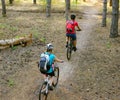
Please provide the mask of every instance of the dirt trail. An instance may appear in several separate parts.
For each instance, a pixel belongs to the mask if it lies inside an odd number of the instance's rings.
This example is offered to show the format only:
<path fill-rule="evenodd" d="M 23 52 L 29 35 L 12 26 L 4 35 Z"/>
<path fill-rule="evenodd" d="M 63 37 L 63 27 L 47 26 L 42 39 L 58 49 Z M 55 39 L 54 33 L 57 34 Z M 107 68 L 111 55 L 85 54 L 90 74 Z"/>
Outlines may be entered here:
<path fill-rule="evenodd" d="M 65 60 L 64 64 L 58 64 L 58 66 L 62 66 L 64 67 L 60 67 L 60 78 L 58 87 L 49 95 L 50 100 L 63 100 L 67 99 L 72 100 L 80 100 L 79 93 L 75 93 L 71 90 L 70 92 L 69 89 L 69 85 L 73 85 L 72 84 L 67 82 L 68 78 L 69 79 L 73 80 L 72 79 L 74 72 L 79 65 L 79 54 L 82 49 L 83 51 L 88 42 L 92 29 L 96 23 L 96 19 L 93 15 L 97 12 L 97 10 L 93 8 L 95 7 L 89 6 L 90 9 L 86 8 L 84 8 L 85 12 L 84 13 L 83 19 L 80 20 L 80 23 L 79 23 L 82 29 L 82 31 L 81 32 L 77 32 L 78 42 L 77 46 L 78 48 L 77 52 L 73 54 L 71 61 L 67 62 L 69 61 Z M 7 89 L 7 88 L 2 91 L 5 94 L 3 95 L 1 100 L 34 100 L 38 100 L 38 89 L 43 78 L 41 77 L 39 72 L 36 66 L 37 66 L 36 61 L 32 61 L 30 64 L 31 67 L 32 65 L 32 68 L 28 68 L 24 69 L 24 71 L 21 70 L 18 72 L 13 76 L 16 80 L 16 84 L 15 88 L 11 89 Z M 63 53 L 64 57 L 61 57 L 66 59 L 65 53 Z M 36 47 L 33 48 L 37 49 Z M 15 78 L 18 77 L 17 79 Z M 64 49 L 63 51 L 65 51 Z M 8 90 L 10 91 L 7 91 Z M 6 95 L 8 96 L 5 96 Z"/>
<path fill-rule="evenodd" d="M 81 52 L 80 54 L 81 50 L 83 52 L 87 50 L 85 50 L 89 44 L 91 37 L 90 33 L 91 34 L 93 30 L 92 30 L 97 23 L 98 17 L 96 14 L 98 13 L 98 9 L 95 9 L 94 6 L 95 5 L 89 4 L 90 6 L 87 7 L 87 5 L 84 9 L 84 13 L 85 13 L 82 18 L 83 19 L 79 21 L 80 27 L 81 25 L 82 30 L 81 32 L 77 32 L 77 48 L 78 48 L 77 52 L 73 53 L 72 55 L 72 59 L 70 61 L 66 61 L 61 69 L 60 78 L 60 83 L 59 83 L 61 88 L 60 89 L 61 92 L 64 92 L 60 94 L 63 94 L 59 96 L 59 99 L 57 98 L 56 100 L 67 100 L 65 99 L 74 100 L 88 100 L 83 98 L 80 96 L 79 89 L 81 88 L 76 88 L 77 86 L 75 85 L 79 85 L 79 81 L 78 84 L 76 84 L 77 82 L 73 80 L 78 80 L 76 79 L 76 75 L 79 76 L 80 74 L 81 73 L 75 74 L 77 69 L 81 69 L 79 68 L 83 66 L 81 66 L 79 61 L 83 58 L 80 57 Z M 64 97 L 61 99 L 62 95 Z M 59 90 L 58 93 L 59 95 Z"/>
<path fill-rule="evenodd" d="M 89 6 L 85 8 L 84 7 L 84 11 L 85 15 L 84 13 L 82 20 L 79 21 L 79 24 L 82 29 L 82 30 L 81 32 L 77 32 L 77 48 L 78 48 L 77 52 L 73 52 L 72 58 L 73 57 L 69 62 L 67 61 L 65 62 L 63 66 L 67 66 L 61 69 L 63 69 L 61 72 L 62 77 L 60 78 L 64 78 L 60 80 L 66 80 L 66 78 L 71 77 L 70 75 L 71 74 L 72 75 L 73 72 L 75 67 L 72 66 L 74 66 L 78 67 L 79 59 L 79 57 L 80 51 L 85 49 L 89 41 L 90 37 L 90 33 L 92 32 L 92 28 L 97 24 L 96 21 L 97 23 L 96 19 L 97 21 L 97 16 L 95 16 L 98 11 L 96 11 L 98 10 L 93 8 L 95 7 L 91 6 L 89 8 Z M 69 73 L 70 73 L 70 74 L 66 75 L 64 74 Z"/>
<path fill-rule="evenodd" d="M 37 30 L 40 32 L 45 32 L 47 36 L 47 42 L 52 41 L 55 47 L 55 51 L 56 55 L 60 57 L 61 59 L 65 60 L 64 64 L 58 64 L 60 67 L 60 78 L 59 83 L 57 87 L 54 91 L 50 92 L 48 100 L 67 100 L 65 99 L 74 100 L 118 100 L 120 94 L 119 77 L 120 73 L 118 69 L 120 65 L 119 64 L 119 56 L 112 56 L 120 52 L 119 48 L 117 50 L 111 49 L 106 50 L 105 43 L 108 41 L 104 35 L 101 36 L 100 31 L 96 36 L 96 30 L 99 20 L 99 16 L 97 16 L 98 9 L 94 5 L 90 3 L 89 5 L 81 6 L 84 10 L 82 19 L 76 18 L 82 28 L 82 32 L 77 32 L 77 39 L 78 43 L 77 44 L 78 50 L 72 54 L 72 57 L 70 61 L 67 61 L 66 56 L 66 49 L 61 47 L 65 46 L 65 42 L 64 29 L 63 31 L 64 26 L 63 22 L 66 21 L 61 18 L 64 14 L 55 14 L 55 17 L 50 18 L 46 20 L 43 15 L 39 16 L 39 13 L 28 13 L 30 14 L 18 12 L 13 12 L 14 16 L 18 21 L 15 25 L 21 26 L 22 32 L 29 32 L 30 28 L 35 25 Z M 25 48 L 19 47 L 15 50 L 8 49 L 4 51 L 0 51 L 1 55 L 0 54 L 0 59 L 5 59 L 5 61 L 1 60 L 0 67 L 4 72 L 0 73 L 2 77 L 0 81 L 1 84 L 0 89 L 0 100 L 38 100 L 38 91 L 43 79 L 37 67 L 36 61 L 38 61 L 40 52 L 44 52 L 44 46 L 39 45 L 39 39 L 35 41 L 32 45 Z M 61 25 L 55 29 L 56 24 L 52 22 L 57 21 Z M 12 87 L 8 86 L 10 83 L 10 79 L 14 80 Z M 24 15 L 28 21 L 27 24 L 25 19 L 22 19 Z M 112 59 L 112 58 L 116 58 L 112 62 L 108 61 Z M 36 36 L 42 37 L 41 33 Z M 50 33 L 49 30 L 54 30 L 55 31 Z M 36 30 L 32 32 L 37 33 Z M 120 47 L 118 43 L 117 47 Z M 9 66 L 5 66 L 6 63 Z M 116 66 L 110 66 L 113 64 Z M 51 22 L 53 25 L 51 27 Z M 110 57 L 107 56 L 110 55 Z M 10 17 L 11 18 L 12 14 Z M 13 21 L 12 24 L 13 26 Z"/>

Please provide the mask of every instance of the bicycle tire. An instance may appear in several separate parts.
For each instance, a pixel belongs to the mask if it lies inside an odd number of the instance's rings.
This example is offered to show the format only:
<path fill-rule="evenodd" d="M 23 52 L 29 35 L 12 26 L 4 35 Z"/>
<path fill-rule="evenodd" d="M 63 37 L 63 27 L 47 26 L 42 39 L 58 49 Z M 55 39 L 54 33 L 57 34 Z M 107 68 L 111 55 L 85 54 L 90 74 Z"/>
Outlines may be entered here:
<path fill-rule="evenodd" d="M 54 69 L 54 75 L 55 73 L 54 78 L 54 87 L 56 87 L 58 83 L 59 79 L 59 69 L 60 68 L 56 67 Z"/>
<path fill-rule="evenodd" d="M 71 56 L 71 49 L 70 44 L 67 48 L 67 52 L 66 56 L 67 54 L 67 59 L 70 60 Z"/>
<path fill-rule="evenodd" d="M 39 93 L 39 100 L 47 100 L 48 93 L 46 93 L 46 89 L 45 89 L 47 85 L 48 84 L 44 82 L 41 86 Z"/>

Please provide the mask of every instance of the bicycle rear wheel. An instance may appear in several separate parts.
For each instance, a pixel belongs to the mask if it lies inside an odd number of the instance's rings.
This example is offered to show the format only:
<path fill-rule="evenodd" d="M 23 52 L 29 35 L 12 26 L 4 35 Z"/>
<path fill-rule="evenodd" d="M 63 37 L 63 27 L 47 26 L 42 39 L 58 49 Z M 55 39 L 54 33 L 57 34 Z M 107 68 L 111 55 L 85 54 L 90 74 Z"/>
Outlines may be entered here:
<path fill-rule="evenodd" d="M 56 67 L 54 69 L 54 75 L 55 73 L 54 80 L 54 87 L 56 87 L 58 83 L 59 77 L 59 69 L 60 68 Z"/>
<path fill-rule="evenodd" d="M 67 54 L 67 59 L 70 60 L 71 56 L 71 52 L 72 52 L 70 44 L 67 48 L 67 52 L 66 56 Z"/>
<path fill-rule="evenodd" d="M 41 87 L 39 93 L 39 100 L 47 100 L 48 92 L 48 90 L 46 94 L 46 91 L 47 83 L 44 82 Z"/>

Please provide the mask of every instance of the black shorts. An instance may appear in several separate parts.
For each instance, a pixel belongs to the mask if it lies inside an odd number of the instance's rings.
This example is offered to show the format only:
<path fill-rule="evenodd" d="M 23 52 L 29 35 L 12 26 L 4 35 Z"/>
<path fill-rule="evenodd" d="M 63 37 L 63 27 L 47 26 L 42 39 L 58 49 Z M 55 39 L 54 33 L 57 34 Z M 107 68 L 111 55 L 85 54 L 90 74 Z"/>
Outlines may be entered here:
<path fill-rule="evenodd" d="M 40 73 L 47 75 L 54 76 L 54 74 L 55 76 L 54 71 L 50 73 L 42 72 Z"/>
<path fill-rule="evenodd" d="M 46 75 L 54 76 L 55 75 L 54 72 L 54 71 L 50 73 L 46 73 Z"/>

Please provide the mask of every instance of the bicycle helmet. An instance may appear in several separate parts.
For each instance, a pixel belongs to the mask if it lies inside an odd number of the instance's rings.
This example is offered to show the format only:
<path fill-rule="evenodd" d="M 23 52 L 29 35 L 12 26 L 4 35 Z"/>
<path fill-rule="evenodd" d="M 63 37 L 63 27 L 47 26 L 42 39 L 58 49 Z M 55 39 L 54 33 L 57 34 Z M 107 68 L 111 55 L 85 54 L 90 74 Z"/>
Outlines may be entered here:
<path fill-rule="evenodd" d="M 70 16 L 72 20 L 75 20 L 76 16 L 76 15 L 73 14 Z"/>
<path fill-rule="evenodd" d="M 50 44 L 47 44 L 47 50 L 53 50 L 53 46 L 52 43 L 48 43 Z"/>

